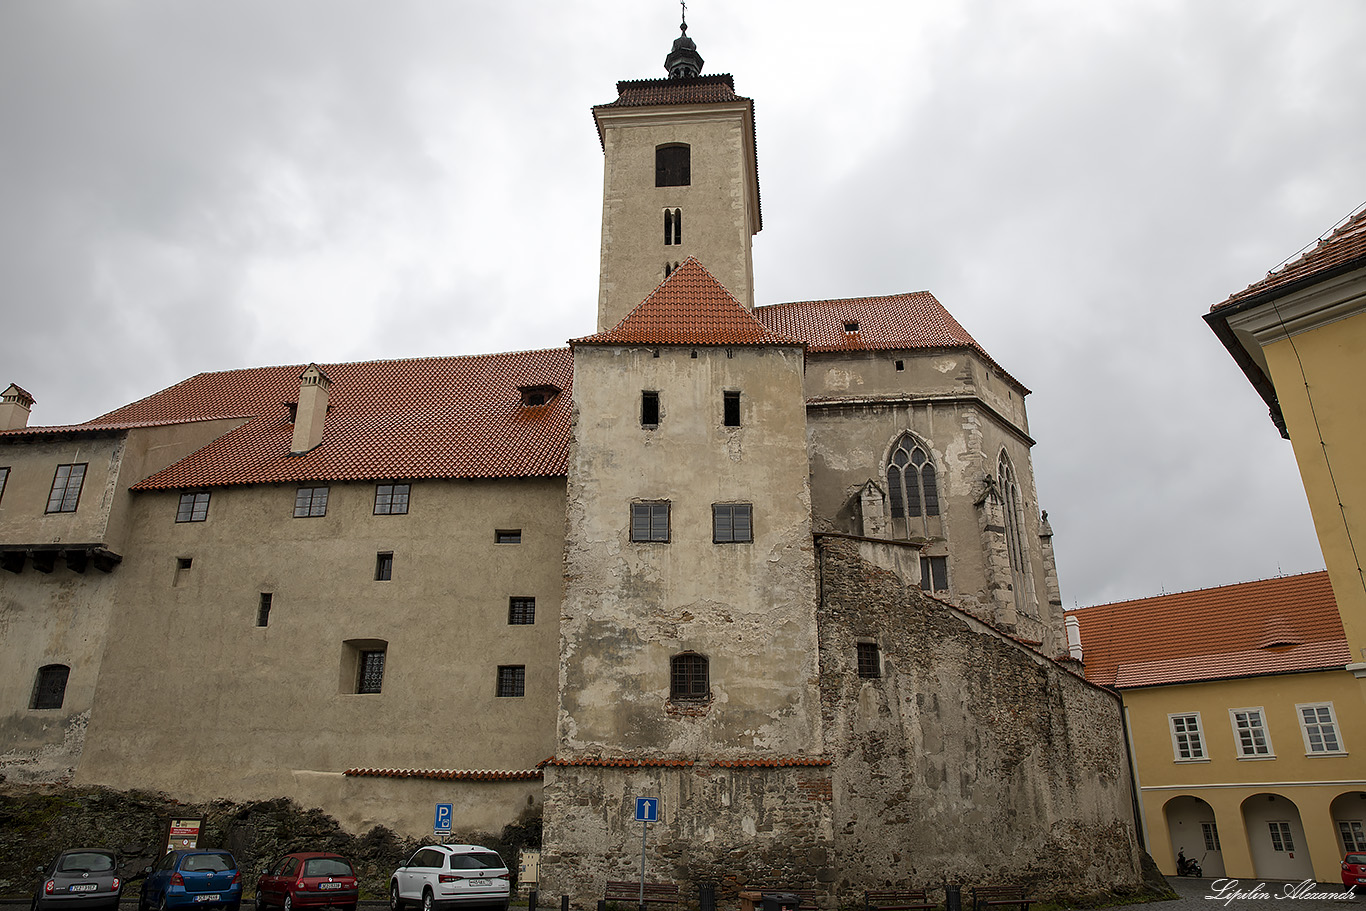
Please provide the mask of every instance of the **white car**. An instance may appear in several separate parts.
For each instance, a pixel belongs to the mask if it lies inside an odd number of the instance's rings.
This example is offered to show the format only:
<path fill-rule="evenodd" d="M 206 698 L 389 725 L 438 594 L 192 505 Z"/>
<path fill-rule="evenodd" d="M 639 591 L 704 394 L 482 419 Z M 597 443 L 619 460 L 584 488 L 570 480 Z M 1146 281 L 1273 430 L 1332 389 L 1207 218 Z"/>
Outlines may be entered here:
<path fill-rule="evenodd" d="M 509 872 L 501 857 L 495 851 L 476 845 L 432 845 L 419 848 L 406 863 L 393 873 L 390 886 L 390 911 L 401 911 L 405 905 L 419 905 L 423 911 L 482 905 L 507 911 L 510 893 Z"/>

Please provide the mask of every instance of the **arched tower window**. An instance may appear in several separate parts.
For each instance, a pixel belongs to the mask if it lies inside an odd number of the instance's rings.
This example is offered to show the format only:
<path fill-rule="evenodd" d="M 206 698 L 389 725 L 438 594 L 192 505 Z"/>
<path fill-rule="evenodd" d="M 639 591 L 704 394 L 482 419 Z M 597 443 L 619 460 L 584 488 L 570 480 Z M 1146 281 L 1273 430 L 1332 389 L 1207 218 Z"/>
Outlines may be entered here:
<path fill-rule="evenodd" d="M 664 209 L 664 245 L 677 245 L 683 243 L 681 238 L 682 220 L 681 209 Z"/>
<path fill-rule="evenodd" d="M 656 187 L 690 186 L 690 147 L 685 144 L 659 145 L 656 150 Z"/>
<path fill-rule="evenodd" d="M 675 700 L 707 700 L 710 696 L 709 671 L 708 660 L 705 656 L 692 652 L 685 652 L 671 657 L 670 699 Z"/>
<path fill-rule="evenodd" d="M 939 515 L 939 501 L 934 463 L 925 447 L 910 433 L 902 435 L 889 457 L 887 474 L 893 537 L 909 537 L 930 534 L 928 518 Z"/>
<path fill-rule="evenodd" d="M 1033 603 L 1032 584 L 1028 562 L 1028 553 L 1025 546 L 1023 500 L 1010 460 L 1003 450 L 998 460 L 997 486 L 1001 497 L 1007 551 L 1012 578 L 1012 585 L 1016 610 L 1023 611 Z M 1031 607 L 1028 613 L 1034 613 Z"/>

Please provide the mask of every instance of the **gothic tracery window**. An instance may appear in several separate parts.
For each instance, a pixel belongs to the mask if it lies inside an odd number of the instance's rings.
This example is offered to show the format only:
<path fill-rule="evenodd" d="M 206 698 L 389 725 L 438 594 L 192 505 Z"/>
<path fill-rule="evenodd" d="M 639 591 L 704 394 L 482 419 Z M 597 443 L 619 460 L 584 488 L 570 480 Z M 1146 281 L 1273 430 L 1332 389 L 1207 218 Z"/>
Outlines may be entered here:
<path fill-rule="evenodd" d="M 927 518 L 939 515 L 939 503 L 934 462 L 925 448 L 911 434 L 903 434 L 889 457 L 887 474 L 893 535 L 907 537 L 930 534 Z"/>
<path fill-rule="evenodd" d="M 1019 486 L 1014 475 L 1013 466 L 1003 451 L 998 460 L 997 486 L 1001 497 L 1007 552 L 1011 573 L 1015 607 L 1019 611 L 1033 612 L 1032 578 L 1030 574 L 1023 530 L 1024 526 L 1023 502 Z"/>

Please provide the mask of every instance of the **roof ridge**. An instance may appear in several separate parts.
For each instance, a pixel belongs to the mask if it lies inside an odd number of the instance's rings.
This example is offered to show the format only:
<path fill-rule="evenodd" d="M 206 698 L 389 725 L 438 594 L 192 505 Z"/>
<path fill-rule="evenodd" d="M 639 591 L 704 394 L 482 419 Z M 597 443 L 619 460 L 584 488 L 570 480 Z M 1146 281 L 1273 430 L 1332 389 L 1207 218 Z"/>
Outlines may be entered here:
<path fill-rule="evenodd" d="M 1064 612 L 1068 614 L 1096 608 L 1135 603 L 1143 601 L 1153 601 L 1167 598 L 1206 592 L 1214 592 L 1262 583 L 1296 579 L 1310 576 L 1327 575 L 1327 570 L 1323 569 L 1289 574 L 1282 574 L 1274 576 L 1214 586 L 1201 587 L 1113 601 L 1080 606 Z"/>

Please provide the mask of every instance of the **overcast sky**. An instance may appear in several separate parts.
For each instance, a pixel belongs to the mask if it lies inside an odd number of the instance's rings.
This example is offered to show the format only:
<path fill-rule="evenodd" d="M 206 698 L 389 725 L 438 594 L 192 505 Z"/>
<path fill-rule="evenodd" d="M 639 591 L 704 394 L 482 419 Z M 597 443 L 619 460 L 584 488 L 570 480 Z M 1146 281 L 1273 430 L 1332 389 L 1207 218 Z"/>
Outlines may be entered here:
<path fill-rule="evenodd" d="M 1038 495 L 1051 520 L 1066 607 L 1323 568 L 1290 444 L 1277 435 L 1260 400 L 1200 316 L 1318 238 L 1366 200 L 1366 5 L 1357 0 L 902 0 L 837 4 L 807 0 L 693 0 L 688 23 L 710 73 L 729 72 L 756 107 L 764 229 L 754 240 L 759 303 L 930 290 L 1004 367 L 1033 391 L 1028 401 Z M 385 0 L 78 0 L 8 0 L 0 5 L 0 387 L 15 381 L 36 397 L 32 425 L 79 423 L 199 372 L 253 366 L 489 352 L 556 346 L 595 328 L 603 160 L 589 107 L 614 100 L 617 79 L 659 78 L 680 17 L 672 0 Z"/>

